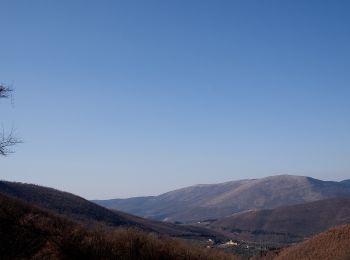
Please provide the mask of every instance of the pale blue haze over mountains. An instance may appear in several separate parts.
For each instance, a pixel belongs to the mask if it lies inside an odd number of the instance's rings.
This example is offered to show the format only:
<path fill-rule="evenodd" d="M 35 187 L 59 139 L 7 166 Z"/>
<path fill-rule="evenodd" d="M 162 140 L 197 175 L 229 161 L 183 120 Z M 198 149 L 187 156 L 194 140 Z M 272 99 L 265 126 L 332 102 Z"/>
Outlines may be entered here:
<path fill-rule="evenodd" d="M 173 189 L 199 183 L 211 183 L 281 174 L 305 175 L 325 180 L 349 179 L 350 174 L 350 1 L 79 1 L 0 1 L 0 82 L 14 85 L 16 90 L 13 103 L 1 99 L 1 123 L 6 130 L 14 127 L 24 143 L 16 147 L 16 153 L 1 159 L 1 179 L 34 183 L 66 190 L 88 198 L 110 198 L 157 194 Z"/>

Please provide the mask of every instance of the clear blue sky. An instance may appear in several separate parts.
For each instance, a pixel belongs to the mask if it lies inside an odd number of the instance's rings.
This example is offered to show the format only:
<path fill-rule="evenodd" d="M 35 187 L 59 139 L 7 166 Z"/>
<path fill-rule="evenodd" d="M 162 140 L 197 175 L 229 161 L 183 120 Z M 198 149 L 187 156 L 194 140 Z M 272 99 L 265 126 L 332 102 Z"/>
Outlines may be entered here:
<path fill-rule="evenodd" d="M 54 187 L 76 193 L 87 198 L 108 198 L 156 194 L 176 188 L 199 183 L 210 183 L 280 174 L 306 175 L 327 180 L 340 180 L 350 177 L 350 1 L 246 1 L 23 1 L 0 1 L 0 81 L 14 86 L 16 90 L 14 104 L 1 99 L 1 123 L 6 130 L 14 126 L 24 143 L 16 148 L 17 152 L 6 158 L 0 158 L 2 179 L 29 182 Z"/>

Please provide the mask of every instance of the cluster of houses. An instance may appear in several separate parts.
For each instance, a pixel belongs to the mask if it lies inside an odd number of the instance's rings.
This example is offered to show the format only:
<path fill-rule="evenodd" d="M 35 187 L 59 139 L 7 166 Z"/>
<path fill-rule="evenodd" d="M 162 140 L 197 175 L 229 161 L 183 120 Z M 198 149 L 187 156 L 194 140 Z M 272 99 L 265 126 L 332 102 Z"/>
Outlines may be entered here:
<path fill-rule="evenodd" d="M 228 241 L 224 243 L 219 245 L 218 247 L 223 248 L 233 247 L 238 246 L 238 243 L 231 240 Z M 209 248 L 213 247 L 215 243 L 212 239 L 208 239 L 207 242 L 207 246 L 205 247 Z"/>

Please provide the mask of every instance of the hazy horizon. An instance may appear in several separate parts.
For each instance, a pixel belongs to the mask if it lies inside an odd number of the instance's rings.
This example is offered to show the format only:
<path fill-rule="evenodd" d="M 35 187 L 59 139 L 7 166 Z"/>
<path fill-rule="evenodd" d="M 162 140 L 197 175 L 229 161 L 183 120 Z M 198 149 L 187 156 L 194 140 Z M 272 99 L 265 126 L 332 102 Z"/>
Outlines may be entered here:
<path fill-rule="evenodd" d="M 284 174 L 276 174 L 274 175 L 270 175 L 257 177 L 236 179 L 210 183 L 190 183 L 186 185 L 177 187 L 173 187 L 169 189 L 165 189 L 152 194 L 141 193 L 132 195 L 116 196 L 118 195 L 113 196 L 113 194 L 107 197 L 87 197 L 82 194 L 75 193 L 75 191 L 63 190 L 61 187 L 61 191 L 69 192 L 82 197 L 89 200 L 99 200 L 118 199 L 122 199 L 129 198 L 138 197 L 157 196 L 168 192 L 177 190 L 193 186 L 201 185 L 205 185 L 218 184 L 237 181 L 244 180 L 249 180 L 267 178 L 269 177 L 284 176 L 288 175 L 291 176 L 308 177 L 321 180 L 322 181 L 333 181 L 338 182 L 346 180 L 350 180 L 350 178 L 342 179 L 327 179 L 315 178 L 311 176 L 302 175 Z M 43 186 L 46 184 L 42 184 L 30 182 L 23 182 L 24 183 L 33 184 Z M 54 186 L 47 186 L 47 187 L 56 189 L 60 190 L 60 187 Z M 12 180 L 0 179 L 2 181 L 14 181 Z M 22 181 L 17 181 L 21 183 L 22 183 Z"/>
<path fill-rule="evenodd" d="M 144 195 L 155 195 L 175 189 L 197 184 L 206 184 L 284 174 L 307 176 L 324 180 L 344 180 L 350 177 L 350 21 L 348 1 L 220 1 L 98 1 L 27 1 L 1 1 L 0 31 L 2 38 L 0 52 L 0 82 L 15 87 L 13 104 L 8 100 L 0 100 L 1 124 L 5 130 L 13 128 L 24 143 L 16 146 L 16 153 L 1 159 L 1 179 L 39 184 L 71 192 L 89 199 L 123 198 Z"/>

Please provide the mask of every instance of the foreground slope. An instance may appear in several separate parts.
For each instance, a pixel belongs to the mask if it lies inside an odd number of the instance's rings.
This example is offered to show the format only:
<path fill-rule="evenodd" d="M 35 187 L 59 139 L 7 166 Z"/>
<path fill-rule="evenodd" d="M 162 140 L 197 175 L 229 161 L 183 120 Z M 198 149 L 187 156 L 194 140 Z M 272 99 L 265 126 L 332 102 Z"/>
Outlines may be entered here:
<path fill-rule="evenodd" d="M 184 244 L 183 242 L 162 237 L 161 239 L 154 235 L 147 234 L 143 232 L 129 229 L 119 229 L 100 230 L 88 229 L 84 226 L 63 217 L 41 209 L 12 197 L 0 193 L 0 253 L 1 259 L 214 259 L 235 259 L 234 256 L 225 254 L 211 249 L 205 249 L 194 246 Z"/>
<path fill-rule="evenodd" d="M 350 225 L 343 225 L 329 230 L 301 243 L 286 249 L 281 252 L 275 259 L 278 260 L 292 260 L 296 259 L 301 260 L 308 260 L 312 259 L 333 260 L 350 259 Z"/>
<path fill-rule="evenodd" d="M 329 181 L 323 181 L 307 177 L 286 175 L 280 175 L 258 179 L 244 180 L 208 185 L 197 185 L 169 192 L 158 196 L 148 197 L 141 197 L 126 199 L 100 200 L 95 202 L 108 208 L 116 209 L 140 216 L 160 220 L 171 221 L 192 222 L 201 221 L 207 219 L 216 219 L 231 215 L 231 214 L 252 209 L 266 209 L 308 202 L 335 197 L 350 197 L 350 181 L 339 182 Z"/>
<path fill-rule="evenodd" d="M 70 193 L 59 191 L 55 189 L 35 185 L 4 181 L 0 181 L 0 193 L 22 200 L 40 207 L 65 216 L 88 225 L 105 225 L 115 227 L 123 226 L 137 228 L 149 232 L 155 232 L 171 236 L 182 237 L 186 237 L 203 238 L 207 237 L 221 239 L 221 235 L 215 232 L 200 227 L 182 226 L 144 219 L 121 212 L 109 210 L 96 204 Z"/>
<path fill-rule="evenodd" d="M 233 214 L 232 216 L 214 221 L 209 224 L 210 228 L 224 232 L 233 238 L 240 239 L 258 241 L 268 241 L 278 243 L 287 243 L 300 241 L 307 237 L 324 231 L 332 227 L 342 224 L 350 224 L 350 198 L 333 198 L 324 200 L 289 206 L 268 210 L 256 210 Z"/>

